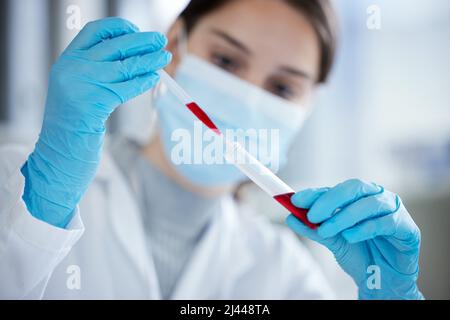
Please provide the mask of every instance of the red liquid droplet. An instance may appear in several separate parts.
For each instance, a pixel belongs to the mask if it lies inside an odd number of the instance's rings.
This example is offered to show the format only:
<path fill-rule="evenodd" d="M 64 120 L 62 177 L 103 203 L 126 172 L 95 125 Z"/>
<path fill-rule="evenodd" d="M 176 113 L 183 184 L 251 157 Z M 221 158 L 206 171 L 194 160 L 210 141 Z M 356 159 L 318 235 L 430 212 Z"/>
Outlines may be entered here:
<path fill-rule="evenodd" d="M 295 206 L 291 203 L 291 198 L 294 193 L 285 193 L 287 194 L 282 194 L 274 196 L 274 199 L 287 209 L 298 219 L 307 226 L 312 229 L 316 229 L 319 225 L 311 223 L 307 218 L 307 214 L 308 210 L 306 209 L 299 208 Z"/>
<path fill-rule="evenodd" d="M 204 110 L 199 107 L 195 102 L 191 102 L 191 103 L 186 104 L 187 108 L 204 124 L 210 129 L 214 131 L 216 134 L 220 135 L 221 133 L 219 129 L 217 127 L 209 117 L 204 111 Z"/>

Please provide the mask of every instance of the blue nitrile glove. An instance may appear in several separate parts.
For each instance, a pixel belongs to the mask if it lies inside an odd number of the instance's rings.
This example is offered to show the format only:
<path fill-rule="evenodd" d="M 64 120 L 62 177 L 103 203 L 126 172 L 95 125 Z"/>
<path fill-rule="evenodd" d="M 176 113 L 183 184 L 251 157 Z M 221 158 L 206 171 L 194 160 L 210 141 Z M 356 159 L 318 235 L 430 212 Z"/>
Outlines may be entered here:
<path fill-rule="evenodd" d="M 25 187 L 23 198 L 31 214 L 37 218 L 59 227 L 65 227 L 72 217 L 76 206 L 87 189 L 96 172 L 99 163 L 105 132 L 105 122 L 117 106 L 153 87 L 159 79 L 155 71 L 167 65 L 171 59 L 171 54 L 163 50 L 168 40 L 161 33 L 141 32 L 131 23 L 119 18 L 108 18 L 87 24 L 80 32 L 52 67 L 42 128 L 34 150 L 21 170 L 25 178 Z"/>
<path fill-rule="evenodd" d="M 350 275 L 358 286 L 360 299 L 422 299 L 423 297 L 416 284 L 419 269 L 418 265 L 420 244 L 420 232 L 398 196 L 373 183 L 366 183 L 359 180 L 349 180 L 330 188 L 308 189 L 295 194 L 291 200 L 294 205 L 302 208 L 309 209 L 308 218 L 312 223 L 321 223 L 320 227 L 316 230 L 309 229 L 292 215 L 288 216 L 286 223 L 297 233 L 320 243 L 332 251 L 337 261 L 344 271 Z"/>

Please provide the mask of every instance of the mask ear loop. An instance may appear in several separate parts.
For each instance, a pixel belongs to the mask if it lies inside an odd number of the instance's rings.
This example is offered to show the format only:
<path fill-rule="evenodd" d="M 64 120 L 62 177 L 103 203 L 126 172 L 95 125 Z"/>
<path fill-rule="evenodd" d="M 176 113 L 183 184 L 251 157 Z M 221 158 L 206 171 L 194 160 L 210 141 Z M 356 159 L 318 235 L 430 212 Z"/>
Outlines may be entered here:
<path fill-rule="evenodd" d="M 161 94 L 160 92 L 161 90 L 161 81 L 159 81 L 157 85 L 151 90 L 150 99 L 150 111 L 149 122 L 150 128 L 151 128 L 149 137 L 147 142 L 152 141 L 157 131 L 158 115 L 155 104 L 156 100 L 158 99 Z"/>
<path fill-rule="evenodd" d="M 168 89 L 160 80 L 157 85 L 152 89 L 151 96 L 151 103 L 152 109 L 150 121 L 151 125 L 155 127 L 157 123 L 157 111 L 155 107 L 155 101 L 162 95 L 167 93 Z M 182 58 L 188 53 L 187 34 L 184 22 L 180 21 L 181 25 L 180 29 L 176 38 L 176 42 L 178 51 L 178 55 Z"/>
<path fill-rule="evenodd" d="M 177 47 L 179 55 L 181 58 L 185 56 L 188 52 L 188 40 L 187 31 L 185 25 L 186 24 L 182 21 L 180 21 L 181 24 L 178 36 L 177 37 Z"/>

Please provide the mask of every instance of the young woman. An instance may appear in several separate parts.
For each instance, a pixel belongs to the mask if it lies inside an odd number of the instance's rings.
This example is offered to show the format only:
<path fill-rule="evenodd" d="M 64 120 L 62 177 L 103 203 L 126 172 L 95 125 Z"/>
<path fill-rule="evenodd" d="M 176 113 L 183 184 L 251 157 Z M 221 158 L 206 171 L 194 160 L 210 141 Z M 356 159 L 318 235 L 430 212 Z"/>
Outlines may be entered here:
<path fill-rule="evenodd" d="M 129 141 L 117 139 L 103 152 L 105 122 L 116 107 L 156 85 L 159 79 L 157 71 L 164 67 L 203 107 L 221 129 L 278 129 L 280 137 L 277 155 L 281 164 L 286 161 L 287 151 L 310 109 L 310 99 L 315 87 L 326 80 L 332 64 L 336 39 L 333 13 L 328 0 L 239 0 L 192 0 L 172 26 L 166 37 L 157 33 L 141 32 L 127 20 L 111 18 L 89 23 L 72 42 L 52 68 L 43 124 L 39 138 L 31 153 L 16 147 L 3 148 L 1 152 L 0 228 L 0 294 L 2 298 L 169 298 L 177 299 L 226 298 L 276 299 L 295 298 L 329 298 L 333 295 L 318 267 L 290 230 L 274 227 L 259 215 L 242 210 L 230 195 L 245 178 L 229 164 L 203 162 L 194 164 L 176 162 L 177 132 L 194 134 L 194 117 L 166 92 L 159 92 L 154 101 L 159 117 L 158 132 L 148 145 L 141 147 Z M 321 226 L 316 230 L 311 230 L 291 215 L 286 222 L 296 232 L 319 242 L 330 249 L 343 269 L 353 278 L 359 289 L 359 298 L 422 299 L 417 285 L 420 233 L 398 196 L 373 183 L 350 179 L 336 186 L 299 191 L 291 200 L 294 205 L 309 209 L 308 220 Z M 250 143 L 259 144 L 261 139 L 252 137 Z"/>

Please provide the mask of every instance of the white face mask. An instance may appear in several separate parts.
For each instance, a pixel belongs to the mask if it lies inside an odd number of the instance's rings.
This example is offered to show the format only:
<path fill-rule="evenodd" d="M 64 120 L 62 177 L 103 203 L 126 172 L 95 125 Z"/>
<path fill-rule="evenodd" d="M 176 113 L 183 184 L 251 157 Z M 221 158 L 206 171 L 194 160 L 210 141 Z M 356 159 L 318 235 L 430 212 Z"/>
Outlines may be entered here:
<path fill-rule="evenodd" d="M 245 148 L 274 171 L 286 163 L 289 148 L 310 112 L 306 109 L 272 94 L 237 77 L 193 55 L 185 54 L 177 70 L 175 79 L 203 109 L 223 133 L 228 129 L 245 131 L 250 130 L 259 133 L 255 136 L 248 136 L 246 141 L 249 145 L 257 148 Z M 194 136 L 194 126 L 195 116 L 174 97 L 168 92 L 164 92 L 156 99 L 155 104 L 158 111 L 162 139 L 167 158 L 173 159 L 173 151 L 179 142 L 173 140 L 173 133 L 178 129 L 185 129 Z M 237 183 L 247 179 L 231 164 L 197 164 L 181 163 L 174 166 L 184 176 L 194 183 L 205 186 L 217 186 Z M 270 135 L 274 128 L 279 134 L 279 141 L 268 141 L 279 144 L 271 147 L 277 150 L 277 163 L 273 163 L 273 159 L 269 163 L 251 150 L 257 150 L 261 143 L 265 143 L 259 134 L 263 128 Z"/>

